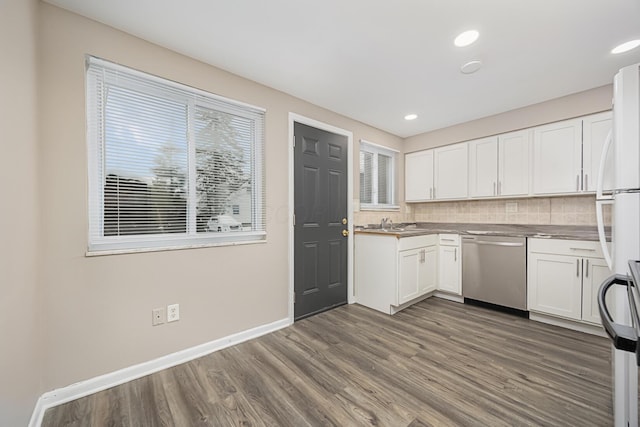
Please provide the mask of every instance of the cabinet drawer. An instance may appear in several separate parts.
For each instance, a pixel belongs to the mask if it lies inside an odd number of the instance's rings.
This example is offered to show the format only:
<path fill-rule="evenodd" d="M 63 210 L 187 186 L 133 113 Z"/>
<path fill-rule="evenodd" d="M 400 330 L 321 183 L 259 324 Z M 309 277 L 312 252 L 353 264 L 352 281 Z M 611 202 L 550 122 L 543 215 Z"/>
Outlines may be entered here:
<path fill-rule="evenodd" d="M 460 242 L 460 236 L 457 234 L 439 234 L 438 237 L 438 241 L 441 246 L 459 246 Z"/>
<path fill-rule="evenodd" d="M 560 239 L 546 239 L 528 238 L 529 253 L 542 253 L 574 256 L 579 257 L 583 257 L 602 258 L 603 256 L 600 244 L 598 241 L 564 240 Z"/>
<path fill-rule="evenodd" d="M 432 235 L 418 236 L 399 238 L 398 249 L 400 251 L 419 248 L 428 246 L 437 245 L 437 234 Z"/>

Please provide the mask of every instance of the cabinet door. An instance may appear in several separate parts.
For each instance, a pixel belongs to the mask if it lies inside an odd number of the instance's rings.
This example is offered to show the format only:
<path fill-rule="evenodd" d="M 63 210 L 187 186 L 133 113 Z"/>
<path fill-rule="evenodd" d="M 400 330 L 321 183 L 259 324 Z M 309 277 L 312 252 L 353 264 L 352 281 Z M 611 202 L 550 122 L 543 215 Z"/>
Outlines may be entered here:
<path fill-rule="evenodd" d="M 420 263 L 420 249 L 410 249 L 412 250 L 400 251 L 398 254 L 398 265 L 399 265 L 397 302 L 396 305 L 400 305 L 420 295 L 419 285 Z"/>
<path fill-rule="evenodd" d="M 583 191 L 588 192 L 595 192 L 598 172 L 603 146 L 608 133 L 612 127 L 612 112 L 606 112 L 583 118 Z M 605 172 L 603 186 L 604 191 L 613 189 L 613 154 L 611 151 L 606 159 Z"/>
<path fill-rule="evenodd" d="M 438 274 L 439 278 L 438 283 L 438 289 L 456 294 L 461 296 L 461 276 L 460 251 L 457 246 L 439 246 Z"/>
<path fill-rule="evenodd" d="M 529 255 L 528 276 L 528 304 L 530 310 L 581 321 L 582 269 L 582 259 L 577 257 L 558 255 L 533 253 Z"/>
<path fill-rule="evenodd" d="M 437 273 L 438 269 L 437 260 L 438 259 L 437 252 L 437 246 L 433 245 L 420 250 L 421 258 L 420 257 L 421 262 L 419 266 L 419 291 L 421 295 L 436 290 L 437 286 Z"/>
<path fill-rule="evenodd" d="M 581 183 L 582 123 L 580 119 L 574 119 L 534 128 L 533 153 L 533 190 L 534 194 L 574 193 L 579 191 Z"/>
<path fill-rule="evenodd" d="M 435 171 L 434 180 L 434 199 L 462 199 L 468 197 L 468 146 L 465 142 L 435 149 L 434 158 L 434 167 Z"/>
<path fill-rule="evenodd" d="M 418 201 L 431 200 L 433 197 L 433 182 L 434 178 L 433 169 L 434 150 L 428 150 L 407 154 L 405 157 L 405 201 Z"/>
<path fill-rule="evenodd" d="M 529 193 L 529 142 L 530 130 L 524 130 L 501 135 L 498 138 L 499 161 L 498 168 L 498 196 L 504 196 L 525 195 Z"/>
<path fill-rule="evenodd" d="M 583 289 L 582 312 L 582 320 L 597 324 L 601 324 L 597 300 L 598 291 L 600 286 L 612 273 L 603 258 L 583 258 Z M 609 291 L 607 298 L 612 297 L 613 293 Z M 608 306 L 612 307 L 612 301 L 608 301 Z"/>
<path fill-rule="evenodd" d="M 497 195 L 498 171 L 498 137 L 491 137 L 469 142 L 469 195 L 472 197 L 488 197 Z"/>

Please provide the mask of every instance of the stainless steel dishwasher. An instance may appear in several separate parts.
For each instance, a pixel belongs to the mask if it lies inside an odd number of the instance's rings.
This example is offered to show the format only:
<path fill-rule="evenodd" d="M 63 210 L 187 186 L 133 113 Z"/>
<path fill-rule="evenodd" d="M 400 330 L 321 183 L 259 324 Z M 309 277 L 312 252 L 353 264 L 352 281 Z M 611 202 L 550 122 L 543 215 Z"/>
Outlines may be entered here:
<path fill-rule="evenodd" d="M 519 310 L 527 310 L 526 261 L 526 239 L 522 237 L 509 237 L 481 236 L 462 236 L 462 290 L 464 298 L 507 307 Z"/>

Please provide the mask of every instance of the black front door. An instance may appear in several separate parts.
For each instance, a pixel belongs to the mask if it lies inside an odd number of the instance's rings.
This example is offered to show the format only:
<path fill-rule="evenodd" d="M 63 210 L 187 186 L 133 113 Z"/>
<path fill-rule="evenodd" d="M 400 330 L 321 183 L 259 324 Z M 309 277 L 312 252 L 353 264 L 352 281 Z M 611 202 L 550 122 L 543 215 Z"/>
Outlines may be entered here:
<path fill-rule="evenodd" d="M 295 300 L 294 318 L 297 320 L 342 304 L 347 302 L 347 213 L 348 140 L 346 136 L 338 135 L 295 122 L 294 173 L 295 222 L 294 231 L 294 282 Z"/>

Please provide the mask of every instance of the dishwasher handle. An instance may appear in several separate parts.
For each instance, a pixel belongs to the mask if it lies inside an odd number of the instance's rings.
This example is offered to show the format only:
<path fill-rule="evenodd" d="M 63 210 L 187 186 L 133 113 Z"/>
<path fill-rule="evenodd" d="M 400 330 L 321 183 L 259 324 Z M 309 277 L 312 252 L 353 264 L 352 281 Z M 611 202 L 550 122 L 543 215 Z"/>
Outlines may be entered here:
<path fill-rule="evenodd" d="M 524 246 L 524 243 L 518 242 L 497 242 L 481 241 L 479 240 L 474 243 L 481 245 L 501 246 L 506 247 L 520 247 Z"/>
<path fill-rule="evenodd" d="M 636 351 L 638 337 L 634 328 L 632 327 L 616 323 L 613 320 L 606 305 L 606 294 L 613 285 L 622 285 L 628 288 L 629 285 L 627 277 L 622 275 L 613 275 L 605 280 L 600 287 L 598 293 L 598 303 L 599 311 L 605 331 L 611 339 L 615 348 L 623 351 L 634 352 Z"/>

